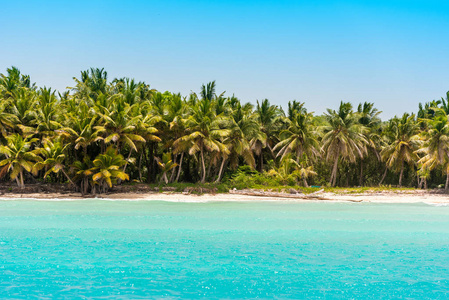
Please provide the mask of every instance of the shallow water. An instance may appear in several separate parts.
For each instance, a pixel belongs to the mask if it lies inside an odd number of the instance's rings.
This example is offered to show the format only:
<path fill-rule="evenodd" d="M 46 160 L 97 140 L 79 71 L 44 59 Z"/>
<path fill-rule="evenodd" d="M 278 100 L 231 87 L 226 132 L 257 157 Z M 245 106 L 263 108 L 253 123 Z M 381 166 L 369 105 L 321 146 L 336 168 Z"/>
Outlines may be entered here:
<path fill-rule="evenodd" d="M 59 202 L 35 201 L 0 201 L 0 298 L 155 298 L 327 298 L 386 299 L 390 298 L 439 299 L 449 298 L 449 207 L 436 207 L 423 204 L 405 204 L 246 202 L 177 203 L 150 201 L 92 201 Z"/>

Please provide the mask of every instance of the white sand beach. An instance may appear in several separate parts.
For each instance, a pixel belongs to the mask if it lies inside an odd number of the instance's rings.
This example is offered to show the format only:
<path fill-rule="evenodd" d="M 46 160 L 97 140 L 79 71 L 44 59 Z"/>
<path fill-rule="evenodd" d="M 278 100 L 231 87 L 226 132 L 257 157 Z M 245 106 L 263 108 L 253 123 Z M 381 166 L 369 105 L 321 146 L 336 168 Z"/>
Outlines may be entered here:
<path fill-rule="evenodd" d="M 192 202 L 235 201 L 239 202 L 246 201 L 292 201 L 299 202 L 304 201 L 329 202 L 346 202 L 363 203 L 367 202 L 378 203 L 424 203 L 440 205 L 449 205 L 449 194 L 444 194 L 432 193 L 427 191 L 419 190 L 415 190 L 410 192 L 369 192 L 358 194 L 341 194 L 325 192 L 312 194 L 305 194 L 278 196 L 273 197 L 268 195 L 258 196 L 229 193 L 211 194 L 204 194 L 200 195 L 170 192 L 130 193 L 115 193 L 100 195 L 89 197 L 83 197 L 78 193 L 28 193 L 24 194 L 14 193 L 8 193 L 1 195 L 0 200 L 16 200 L 20 199 L 60 201 L 63 200 L 90 200 L 94 199 L 111 200 L 148 201 Z"/>

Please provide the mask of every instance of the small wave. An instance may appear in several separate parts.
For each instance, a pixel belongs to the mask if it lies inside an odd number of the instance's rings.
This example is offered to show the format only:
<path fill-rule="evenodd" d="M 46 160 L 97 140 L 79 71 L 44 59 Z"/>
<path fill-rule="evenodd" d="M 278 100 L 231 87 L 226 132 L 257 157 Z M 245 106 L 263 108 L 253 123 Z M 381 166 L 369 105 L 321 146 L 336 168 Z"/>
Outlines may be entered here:
<path fill-rule="evenodd" d="M 449 206 L 449 203 L 442 203 L 426 202 L 422 202 L 425 204 L 431 206 L 440 207 L 445 206 Z"/>

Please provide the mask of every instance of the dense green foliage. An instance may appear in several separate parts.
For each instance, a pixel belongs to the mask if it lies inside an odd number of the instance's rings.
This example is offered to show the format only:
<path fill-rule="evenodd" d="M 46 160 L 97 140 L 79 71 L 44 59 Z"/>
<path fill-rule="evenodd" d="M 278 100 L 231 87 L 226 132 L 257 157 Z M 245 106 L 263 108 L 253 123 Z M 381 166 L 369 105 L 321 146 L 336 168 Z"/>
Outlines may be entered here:
<path fill-rule="evenodd" d="M 81 72 L 80 78 L 74 78 L 75 86 L 60 94 L 47 87 L 38 88 L 16 68 L 12 67 L 0 76 L 0 180 L 15 180 L 20 187 L 32 181 L 66 182 L 84 194 L 102 192 L 126 181 L 171 184 L 178 182 L 199 182 L 203 184 L 225 181 L 237 188 L 284 185 L 297 186 L 376 186 L 382 184 L 415 187 L 435 187 L 449 184 L 449 130 L 447 98 L 420 104 L 417 115 L 407 113 L 384 122 L 379 119 L 379 112 L 372 103 L 361 103 L 355 110 L 351 103 L 342 102 L 336 110 L 329 108 L 325 114 L 316 116 L 305 108 L 304 103 L 291 101 L 286 111 L 265 99 L 257 102 L 256 106 L 216 92 L 215 81 L 203 85 L 199 94 L 192 93 L 186 97 L 173 93 L 154 90 L 146 83 L 127 78 L 121 78 L 108 81 L 107 74 L 103 69 L 92 69 Z"/>

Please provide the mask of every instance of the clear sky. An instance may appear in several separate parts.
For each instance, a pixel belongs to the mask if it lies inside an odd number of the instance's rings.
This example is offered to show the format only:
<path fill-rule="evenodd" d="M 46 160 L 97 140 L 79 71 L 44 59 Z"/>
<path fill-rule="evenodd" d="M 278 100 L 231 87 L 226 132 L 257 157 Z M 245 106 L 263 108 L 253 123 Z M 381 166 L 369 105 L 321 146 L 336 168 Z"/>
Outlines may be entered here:
<path fill-rule="evenodd" d="M 283 1 L 181 1 L 83 1 L 14 1 L 0 0 L 1 13 L 0 58 L 0 73 L 4 73 L 8 66 L 16 66 L 40 86 L 46 85 L 60 90 L 73 85 L 73 77 L 79 77 L 80 71 L 92 67 L 105 67 L 111 80 L 116 77 L 133 77 L 161 91 L 181 92 L 185 96 L 191 91 L 198 91 L 202 83 L 217 80 L 217 92 L 226 91 L 228 95 L 234 94 L 242 100 L 255 103 L 257 99 L 267 98 L 274 104 L 286 107 L 288 100 L 304 101 L 309 110 L 321 114 L 327 107 L 336 108 L 341 100 L 354 102 L 371 101 L 383 112 L 382 118 L 417 110 L 417 103 L 441 98 L 449 89 L 449 1 L 421 0 Z"/>

